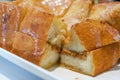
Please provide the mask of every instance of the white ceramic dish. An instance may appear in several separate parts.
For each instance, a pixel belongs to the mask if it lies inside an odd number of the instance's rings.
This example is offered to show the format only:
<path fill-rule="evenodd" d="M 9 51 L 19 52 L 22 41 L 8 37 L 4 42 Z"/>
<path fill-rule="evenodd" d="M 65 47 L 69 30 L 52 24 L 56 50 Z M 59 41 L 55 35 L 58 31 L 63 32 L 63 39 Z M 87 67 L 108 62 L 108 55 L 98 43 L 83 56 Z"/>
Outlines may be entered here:
<path fill-rule="evenodd" d="M 48 71 L 41 68 L 23 59 L 5 50 L 1 48 L 0 49 L 0 76 L 4 77 L 3 76 L 7 78 L 9 80 L 63 80 L 55 76 Z M 4 79 L 2 79 L 1 78 L 1 77 L 0 78 L 0 80 L 2 80 Z"/>
<path fill-rule="evenodd" d="M 5 50 L 1 48 L 0 49 L 0 80 L 119 80 L 120 78 L 120 63 L 110 70 L 99 75 L 95 77 L 91 77 L 86 75 L 71 71 L 67 69 L 61 68 L 63 67 L 56 66 L 48 70 L 45 70 L 25 60 Z"/>

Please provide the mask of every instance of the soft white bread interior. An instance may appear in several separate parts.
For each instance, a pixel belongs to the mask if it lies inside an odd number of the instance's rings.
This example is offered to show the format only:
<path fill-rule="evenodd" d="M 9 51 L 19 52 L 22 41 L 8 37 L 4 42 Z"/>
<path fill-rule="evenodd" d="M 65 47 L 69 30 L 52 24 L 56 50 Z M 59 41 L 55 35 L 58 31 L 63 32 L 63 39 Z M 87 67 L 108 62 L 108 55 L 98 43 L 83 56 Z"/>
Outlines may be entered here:
<path fill-rule="evenodd" d="M 52 21 L 50 29 L 48 35 L 48 40 L 47 41 L 52 45 L 54 45 L 60 48 L 62 48 L 63 42 L 65 39 L 67 35 L 67 25 L 61 21 L 61 20 L 56 17 L 54 17 L 53 21 Z"/>
<path fill-rule="evenodd" d="M 80 53 L 74 53 L 73 51 L 73 53 L 69 51 L 65 50 L 63 50 L 61 54 L 61 66 L 65 67 L 69 69 L 74 70 L 78 72 L 82 72 L 86 74 L 90 74 L 89 75 L 93 74 L 93 68 L 92 55 L 86 52 L 85 55 L 87 56 L 81 55 L 78 54 Z M 76 56 L 73 56 L 74 55 Z M 82 58 L 83 57 L 85 58 Z"/>
<path fill-rule="evenodd" d="M 45 49 L 43 50 L 45 50 L 43 55 L 42 55 L 40 60 L 39 65 L 44 68 L 49 68 L 58 63 L 59 57 L 60 59 L 60 55 L 59 52 L 60 54 L 60 49 L 59 49 L 55 46 L 53 46 L 49 44 L 46 43 Z"/>
<path fill-rule="evenodd" d="M 88 52 L 83 52 L 83 54 L 76 53 L 69 51 L 65 49 L 64 48 L 61 54 L 61 64 L 62 66 L 78 72 L 80 72 L 88 75 L 95 76 L 98 74 L 103 72 L 109 69 L 115 65 L 116 65 L 119 58 L 119 48 L 118 43 L 113 43 L 115 44 L 112 44 L 105 46 L 101 48 L 99 48 L 95 50 Z"/>
<path fill-rule="evenodd" d="M 63 46 L 65 49 L 76 52 L 81 53 L 81 52 L 86 50 L 87 49 L 83 46 L 85 45 L 82 45 L 81 41 L 78 36 L 75 30 L 73 29 L 70 30 L 69 38 L 66 38 L 65 43 Z"/>

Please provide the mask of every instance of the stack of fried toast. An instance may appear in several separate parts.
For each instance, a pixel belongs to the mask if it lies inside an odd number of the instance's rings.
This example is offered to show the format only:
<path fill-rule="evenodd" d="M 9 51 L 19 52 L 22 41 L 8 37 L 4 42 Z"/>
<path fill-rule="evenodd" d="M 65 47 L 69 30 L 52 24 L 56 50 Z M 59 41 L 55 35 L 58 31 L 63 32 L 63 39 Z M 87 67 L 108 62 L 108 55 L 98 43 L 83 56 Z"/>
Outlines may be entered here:
<path fill-rule="evenodd" d="M 0 47 L 1 47 L 27 60 L 44 68 L 48 68 L 52 66 L 58 62 L 60 59 L 60 65 L 69 69 L 89 75 L 94 76 L 107 70 L 116 65 L 120 56 L 120 21 L 120 4 L 119 2 L 115 2 L 105 3 L 94 4 L 94 0 L 17 0 L 12 2 L 0 3 Z"/>

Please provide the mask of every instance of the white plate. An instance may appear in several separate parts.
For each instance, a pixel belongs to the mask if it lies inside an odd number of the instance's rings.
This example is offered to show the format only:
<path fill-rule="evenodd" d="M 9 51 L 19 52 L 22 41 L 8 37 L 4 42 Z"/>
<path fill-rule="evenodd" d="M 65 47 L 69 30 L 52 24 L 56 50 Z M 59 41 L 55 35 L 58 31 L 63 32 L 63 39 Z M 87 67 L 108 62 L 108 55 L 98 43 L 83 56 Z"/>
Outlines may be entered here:
<path fill-rule="evenodd" d="M 63 80 L 61 79 L 56 76 L 55 76 L 48 71 L 41 68 L 21 58 L 1 48 L 0 47 L 0 80 L 4 80 L 2 79 L 1 78 L 1 77 L 4 78 L 6 77 L 6 79 L 11 80 Z"/>
<path fill-rule="evenodd" d="M 61 68 L 63 67 L 55 66 L 55 67 L 48 70 L 45 70 L 25 60 L 5 50 L 0 48 L 0 80 L 119 80 L 120 78 L 120 63 L 110 70 L 99 75 L 95 77 L 91 77 L 86 75 L 71 71 L 67 69 Z"/>

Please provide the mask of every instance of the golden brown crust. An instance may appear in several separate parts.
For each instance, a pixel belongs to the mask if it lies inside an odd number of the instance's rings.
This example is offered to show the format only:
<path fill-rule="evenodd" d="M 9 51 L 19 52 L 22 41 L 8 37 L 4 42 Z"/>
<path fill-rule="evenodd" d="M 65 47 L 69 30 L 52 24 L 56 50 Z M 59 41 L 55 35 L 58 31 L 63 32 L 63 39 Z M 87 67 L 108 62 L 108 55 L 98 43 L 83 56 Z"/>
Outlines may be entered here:
<path fill-rule="evenodd" d="M 51 23 L 53 19 L 53 15 L 49 14 L 45 12 L 42 12 L 41 10 L 34 8 L 33 8 L 29 10 L 26 15 L 20 26 L 20 31 L 24 33 L 26 33 L 32 36 L 46 41 L 46 37 L 47 38 Z"/>
<path fill-rule="evenodd" d="M 28 51 L 21 51 L 17 49 L 17 50 L 14 49 L 10 51 L 12 52 L 12 53 L 20 57 L 22 57 L 22 58 L 27 60 L 35 64 L 39 65 L 40 60 L 40 56 L 38 55 L 34 55 L 33 53 L 35 52 L 30 50 Z"/>
<path fill-rule="evenodd" d="M 30 35 L 34 40 L 35 48 L 36 50 L 41 52 L 41 50 L 42 52 L 44 48 L 48 37 L 48 34 L 50 27 L 53 17 L 53 15 L 43 12 L 42 12 L 39 10 L 33 8 L 33 9 L 30 10 L 26 15 L 20 26 L 20 32 Z"/>
<path fill-rule="evenodd" d="M 56 63 L 50 63 L 49 61 L 48 66 L 44 66 L 40 65 L 42 60 L 43 62 L 44 60 L 44 56 L 45 58 L 47 54 L 49 54 L 47 51 L 43 50 L 40 55 L 40 53 L 37 54 L 37 52 L 35 55 L 34 50 L 22 50 L 14 49 L 14 47 L 11 51 L 12 53 L 23 58 L 24 59 L 25 59 L 35 64 L 43 67 L 43 68 L 47 68 L 50 67 L 58 62 L 58 60 L 54 62 Z M 57 48 L 53 46 L 52 47 L 52 51 L 54 49 L 58 51 L 60 50 L 57 50 Z M 57 53 L 58 55 L 60 54 L 58 53 Z M 47 58 L 49 58 L 48 56 Z M 47 44 L 47 43 L 46 42 L 46 44 Z M 50 46 L 51 46 L 51 45 L 50 44 Z M 52 55 L 52 54 L 51 53 L 51 55 Z"/>
<path fill-rule="evenodd" d="M 117 43 L 115 43 L 110 45 L 94 50 L 89 53 L 92 55 L 94 67 L 94 75 L 96 75 L 109 69 L 115 65 L 116 65 L 119 58 L 119 44 Z"/>
<path fill-rule="evenodd" d="M 13 42 L 12 48 L 11 52 L 19 56 L 24 58 L 25 59 L 30 61 L 38 65 L 39 65 L 40 60 L 40 56 L 44 53 L 44 46 L 46 45 L 42 45 L 42 46 L 41 50 L 39 50 L 35 47 L 35 43 L 33 37 L 24 33 L 20 32 L 17 32 L 15 35 Z M 40 40 L 37 42 L 44 43 L 46 42 Z"/>
<path fill-rule="evenodd" d="M 77 24 L 71 28 L 74 29 L 80 40 L 82 44 L 87 50 L 88 51 L 90 51 L 103 46 L 114 43 L 120 40 L 120 36 L 118 31 L 113 28 L 109 25 L 105 23 L 100 23 L 99 21 L 93 20 L 87 20 L 82 22 L 78 24 Z"/>
<path fill-rule="evenodd" d="M 42 43 L 44 43 L 46 42 L 42 40 L 38 40 L 39 44 L 41 44 L 40 46 L 42 47 L 37 46 L 37 49 L 35 46 L 34 40 L 31 36 L 21 32 L 17 32 L 14 39 L 12 47 L 12 51 L 11 49 L 10 51 L 18 56 L 19 56 L 37 65 L 38 65 L 42 66 L 40 65 L 41 61 L 44 61 L 44 56 L 45 58 L 48 53 L 49 55 L 49 49 L 48 51 L 49 46 L 51 47 L 51 51 L 54 50 L 56 50 L 58 55 L 59 55 L 59 49 L 56 48 L 58 47 L 53 46 L 48 43 L 47 43 L 44 45 L 42 45 Z M 49 66 L 45 66 L 42 68 L 50 67 L 52 67 L 50 66 L 56 63 L 50 63 L 50 65 Z M 48 47 L 45 45 L 49 45 Z M 47 58 L 49 58 L 48 56 Z"/>
<path fill-rule="evenodd" d="M 35 47 L 34 40 L 31 36 L 24 33 L 18 32 L 16 32 L 14 38 L 12 48 L 25 51 L 34 50 Z"/>

